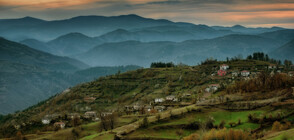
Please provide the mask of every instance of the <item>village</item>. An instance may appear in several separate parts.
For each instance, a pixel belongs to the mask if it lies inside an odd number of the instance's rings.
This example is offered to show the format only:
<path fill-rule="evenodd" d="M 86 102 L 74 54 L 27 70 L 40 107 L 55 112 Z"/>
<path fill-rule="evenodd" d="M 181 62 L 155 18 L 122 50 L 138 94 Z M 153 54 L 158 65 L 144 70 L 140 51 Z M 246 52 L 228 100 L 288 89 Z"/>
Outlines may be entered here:
<path fill-rule="evenodd" d="M 221 103 L 225 102 L 229 100 L 239 100 L 238 96 L 233 98 L 222 95 L 219 95 L 212 98 L 212 95 L 218 92 L 219 89 L 223 88 L 224 84 L 222 83 L 213 83 L 209 84 L 203 85 L 198 95 L 192 93 L 172 94 L 166 96 L 158 97 L 153 99 L 149 103 L 137 102 L 128 105 L 124 105 L 120 110 L 115 110 L 101 111 L 91 110 L 91 107 L 86 106 L 83 113 L 79 112 L 62 114 L 48 114 L 43 117 L 41 121 L 43 125 L 50 125 L 58 129 L 63 129 L 67 127 L 71 127 L 75 125 L 71 122 L 80 123 L 81 120 L 89 122 L 94 121 L 101 121 L 101 118 L 104 117 L 110 116 L 119 111 L 119 114 L 124 116 L 133 115 L 144 116 L 166 111 L 175 108 L 188 106 L 194 104 L 201 106 L 202 105 L 208 105 L 217 102 Z M 280 66 L 273 64 L 266 66 L 259 66 L 254 69 L 242 70 L 231 69 L 229 65 L 225 64 L 221 64 L 213 73 L 208 76 L 212 79 L 217 78 L 225 78 L 232 82 L 244 79 L 247 80 L 255 78 L 259 75 L 261 70 L 265 70 L 269 71 L 272 77 L 275 73 L 278 73 L 292 77 L 294 76 L 294 65 L 290 65 L 290 69 L 285 70 L 284 66 Z M 87 104 L 95 103 L 96 97 L 87 96 L 89 97 L 84 97 L 83 102 Z"/>

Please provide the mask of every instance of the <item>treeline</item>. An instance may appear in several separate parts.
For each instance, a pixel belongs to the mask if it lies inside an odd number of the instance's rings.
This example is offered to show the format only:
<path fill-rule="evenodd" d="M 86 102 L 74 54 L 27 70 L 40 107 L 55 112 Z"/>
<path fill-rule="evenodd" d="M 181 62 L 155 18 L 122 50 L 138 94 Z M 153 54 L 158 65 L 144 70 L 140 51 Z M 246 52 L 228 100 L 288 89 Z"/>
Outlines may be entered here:
<path fill-rule="evenodd" d="M 267 54 L 265 54 L 262 52 L 256 52 L 251 55 L 247 56 L 247 59 L 250 60 L 257 60 L 264 61 L 272 63 L 279 65 L 283 65 L 282 64 L 281 60 L 278 60 L 270 58 Z M 291 60 L 286 60 L 288 59 L 284 60 L 283 64 L 287 67 L 289 67 L 293 64 Z"/>
<path fill-rule="evenodd" d="M 171 67 L 175 67 L 175 65 L 171 62 L 166 63 L 162 62 L 155 62 L 151 63 L 151 66 L 149 67 L 154 68 L 164 68 Z"/>
<path fill-rule="evenodd" d="M 239 92 L 243 93 L 250 92 L 263 92 L 281 89 L 290 88 L 294 86 L 294 78 L 288 76 L 283 74 L 280 74 L 278 73 L 272 76 L 269 73 L 261 72 L 258 77 L 254 79 L 247 80 L 241 81 L 236 82 L 234 85 L 230 86 L 229 85 L 226 89 L 227 94 L 237 93 Z"/>

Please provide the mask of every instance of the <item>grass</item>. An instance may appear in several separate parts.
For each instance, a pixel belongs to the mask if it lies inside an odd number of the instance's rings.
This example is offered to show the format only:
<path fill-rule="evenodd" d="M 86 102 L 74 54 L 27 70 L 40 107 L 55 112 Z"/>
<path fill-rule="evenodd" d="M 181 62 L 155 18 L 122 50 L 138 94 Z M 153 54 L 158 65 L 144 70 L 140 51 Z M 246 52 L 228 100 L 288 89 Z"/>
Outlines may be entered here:
<path fill-rule="evenodd" d="M 180 139 L 185 136 L 187 136 L 195 132 L 194 130 L 188 130 L 176 129 L 170 128 L 172 129 L 162 129 L 158 130 L 152 129 L 148 129 L 146 132 L 146 129 L 139 129 L 133 133 L 132 132 L 129 136 L 128 134 L 128 138 L 149 138 L 166 139 Z M 181 135 L 177 134 L 177 131 L 182 131 L 182 133 Z"/>
<path fill-rule="evenodd" d="M 294 129 L 289 129 L 291 130 L 281 131 L 283 132 L 278 132 L 278 135 L 270 138 L 267 140 L 294 140 Z"/>

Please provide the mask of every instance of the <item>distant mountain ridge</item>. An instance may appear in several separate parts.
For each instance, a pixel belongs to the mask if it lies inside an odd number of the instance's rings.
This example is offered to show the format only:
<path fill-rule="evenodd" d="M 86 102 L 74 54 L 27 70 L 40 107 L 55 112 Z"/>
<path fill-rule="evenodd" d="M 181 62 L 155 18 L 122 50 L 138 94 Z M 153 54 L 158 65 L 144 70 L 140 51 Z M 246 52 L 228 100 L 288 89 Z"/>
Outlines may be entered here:
<path fill-rule="evenodd" d="M 281 45 L 276 41 L 258 36 L 254 35 L 239 35 L 229 35 L 222 37 L 212 39 L 198 40 L 192 40 L 181 42 L 170 42 L 166 41 L 154 42 L 149 42 L 129 41 L 114 43 L 108 43 L 99 45 L 85 53 L 73 56 L 75 58 L 94 66 L 97 65 L 109 66 L 122 65 L 128 65 L 133 64 L 148 67 L 151 62 L 160 61 L 167 62 L 172 61 L 176 63 L 179 62 L 185 63 L 190 65 L 194 65 L 207 58 L 212 57 L 219 59 L 224 59 L 227 57 L 232 57 L 238 54 L 245 56 L 254 52 L 260 51 L 264 52 L 268 52 L 279 47 Z"/>
<path fill-rule="evenodd" d="M 276 49 L 270 53 L 270 57 L 271 56 L 277 59 L 283 60 L 287 59 L 288 60 L 292 60 L 290 61 L 294 62 L 294 39 L 284 45 Z"/>
<path fill-rule="evenodd" d="M 48 21 L 43 20 L 30 17 L 28 17 L 17 19 L 6 19 L 0 20 L 0 35 L 12 40 L 19 41 L 30 38 L 39 40 L 44 41 L 48 41 L 58 37 L 59 36 L 74 32 L 78 32 L 92 37 L 99 36 L 118 29 L 131 30 L 143 28 L 154 27 L 159 26 L 176 26 L 186 28 L 195 27 L 202 30 L 208 29 L 214 32 L 227 32 L 229 31 L 233 33 L 254 33 L 254 34 L 278 30 L 283 29 L 278 27 L 268 28 L 243 28 L 240 30 L 239 28 L 235 27 L 228 28 L 228 27 L 215 26 L 211 27 L 204 25 L 196 25 L 191 23 L 177 22 L 173 22 L 168 20 L 162 19 L 156 19 L 146 18 L 133 14 L 128 15 L 114 16 L 109 17 L 103 16 L 82 16 L 74 17 L 69 19 Z M 198 38 L 202 35 L 198 35 L 197 39 L 207 39 L 205 38 Z"/>

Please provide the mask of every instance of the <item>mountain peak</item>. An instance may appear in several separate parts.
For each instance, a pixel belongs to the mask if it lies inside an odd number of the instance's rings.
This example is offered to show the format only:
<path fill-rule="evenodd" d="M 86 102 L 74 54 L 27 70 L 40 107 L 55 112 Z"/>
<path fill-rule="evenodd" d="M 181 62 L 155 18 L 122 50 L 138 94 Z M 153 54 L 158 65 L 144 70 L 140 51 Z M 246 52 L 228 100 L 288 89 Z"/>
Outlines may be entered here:
<path fill-rule="evenodd" d="M 231 27 L 234 28 L 247 28 L 241 25 L 235 25 Z"/>

